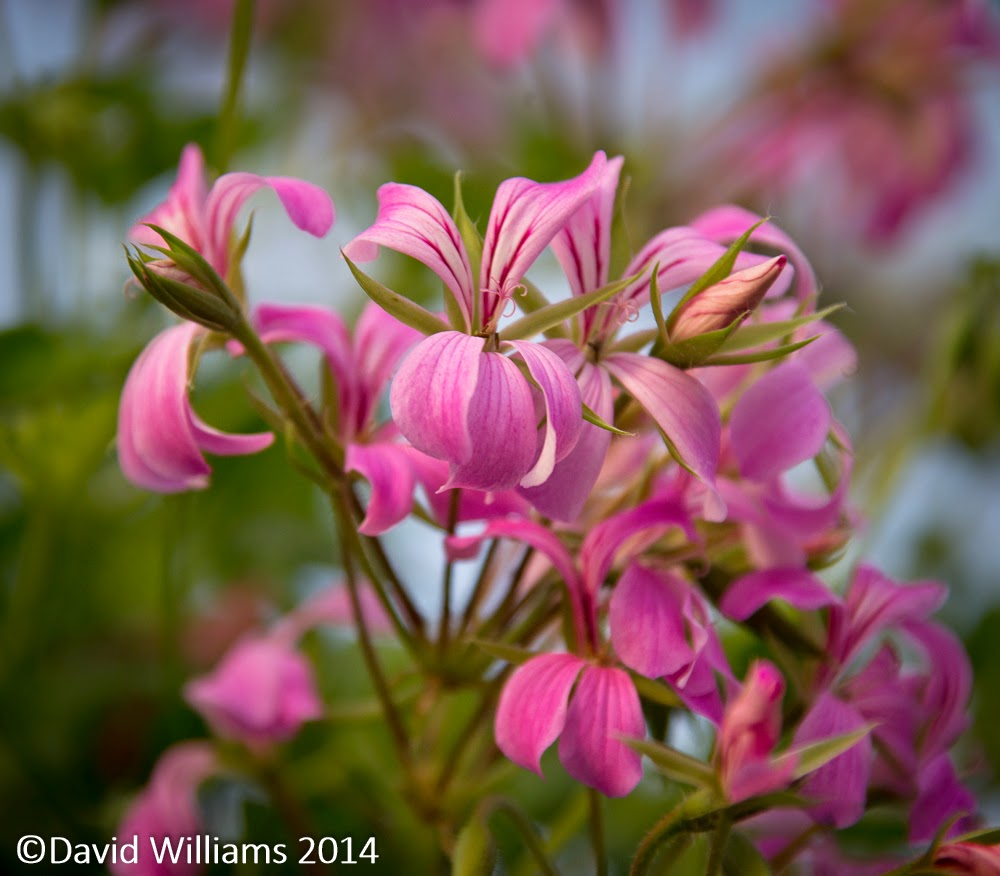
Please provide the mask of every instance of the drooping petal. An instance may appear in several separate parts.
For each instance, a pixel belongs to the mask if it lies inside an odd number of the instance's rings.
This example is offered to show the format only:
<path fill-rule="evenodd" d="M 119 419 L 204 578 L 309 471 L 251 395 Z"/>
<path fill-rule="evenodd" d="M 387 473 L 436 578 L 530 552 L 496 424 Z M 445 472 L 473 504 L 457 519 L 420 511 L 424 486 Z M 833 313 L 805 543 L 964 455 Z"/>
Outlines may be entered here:
<path fill-rule="evenodd" d="M 544 654 L 532 658 L 516 669 L 504 686 L 498 702 L 495 723 L 495 735 L 498 748 L 513 762 L 542 776 L 540 765 L 541 756 L 563 730 L 567 715 L 567 702 L 572 688 L 585 662 L 572 654 Z"/>
<path fill-rule="evenodd" d="M 332 199 L 322 188 L 302 180 L 286 177 L 263 177 L 252 173 L 238 172 L 223 175 L 215 182 L 205 201 L 206 249 L 203 253 L 217 270 L 224 273 L 231 234 L 239 212 L 244 203 L 261 188 L 269 187 L 274 190 L 291 221 L 299 228 L 317 237 L 323 237 L 332 227 L 335 217 Z"/>
<path fill-rule="evenodd" d="M 363 476 L 371 485 L 371 493 L 364 518 L 358 528 L 359 533 L 374 536 L 387 531 L 404 519 L 412 509 L 416 482 L 408 447 L 387 442 L 367 445 L 350 444 L 347 449 L 344 468 L 346 472 L 355 472 Z"/>
<path fill-rule="evenodd" d="M 949 755 L 945 751 L 920 768 L 918 795 L 911 808 L 909 838 L 912 843 L 925 843 L 933 839 L 947 821 L 961 815 L 969 816 L 975 814 L 977 809 L 976 800 L 969 790 L 959 782 Z M 966 828 L 959 819 L 946 834 L 946 838 L 963 832 Z"/>
<path fill-rule="evenodd" d="M 536 426 L 534 402 L 529 384 L 513 362 L 499 353 L 481 353 L 478 357 L 478 379 L 467 409 L 466 426 L 472 451 L 465 461 L 452 460 L 451 475 L 445 489 L 462 487 L 487 491 L 507 490 L 516 486 L 531 469 L 537 452 L 538 435 Z M 472 341 L 482 343 L 481 338 L 468 338 Z"/>
<path fill-rule="evenodd" d="M 125 476 L 136 485 L 158 492 L 170 493 L 207 487 L 210 468 L 202 455 L 202 449 L 225 455 L 255 453 L 270 445 L 274 437 L 269 433 L 237 436 L 225 434 L 206 426 L 192 412 L 188 398 L 188 351 L 195 338 L 202 330 L 196 325 L 188 323 L 167 329 L 151 341 L 131 369 L 122 392 L 118 420 L 118 452 L 121 469 Z"/>
<path fill-rule="evenodd" d="M 745 620 L 773 599 L 780 599 L 801 610 L 813 610 L 840 602 L 839 598 L 814 574 L 803 568 L 778 567 L 750 573 L 732 582 L 727 589 L 720 603 L 720 609 L 726 616 L 739 621 Z"/>
<path fill-rule="evenodd" d="M 609 605 L 609 617 L 611 640 L 620 659 L 628 667 L 650 678 L 657 678 L 674 673 L 690 666 L 696 656 L 695 643 L 689 641 L 685 612 L 692 586 L 672 573 L 652 570 L 638 563 L 631 563 L 615 586 Z"/>
<path fill-rule="evenodd" d="M 812 458 L 820 451 L 831 428 L 831 414 L 828 402 L 818 390 L 805 369 L 793 362 L 786 362 L 768 373 L 749 387 L 734 407 L 730 422 L 732 448 L 744 477 L 757 481 L 768 481 L 799 463 Z"/>
<path fill-rule="evenodd" d="M 627 673 L 615 667 L 585 666 L 570 704 L 559 746 L 559 756 L 568 773 L 576 779 L 610 797 L 623 797 L 635 788 L 642 776 L 641 756 L 624 743 L 623 738 L 644 738 L 645 726 L 638 694 Z"/>
<path fill-rule="evenodd" d="M 392 375 L 402 359 L 423 337 L 420 332 L 396 320 L 373 302 L 369 302 L 360 315 L 354 330 L 355 359 L 361 391 L 354 415 L 359 429 L 371 420 L 375 413 L 376 406 Z"/>
<path fill-rule="evenodd" d="M 839 828 L 847 827 L 860 819 L 865 810 L 866 796 L 872 764 L 872 747 L 870 735 L 866 735 L 847 751 L 835 757 L 810 775 L 802 789 L 802 795 L 818 803 L 808 811 L 817 822 Z M 794 737 L 793 746 L 851 733 L 863 727 L 866 721 L 854 708 L 827 691 L 820 694 L 799 726 Z"/>
<path fill-rule="evenodd" d="M 531 487 L 544 483 L 552 473 L 553 467 L 570 453 L 576 444 L 583 424 L 581 392 L 576 380 L 561 358 L 543 346 L 526 341 L 513 341 L 509 343 L 524 360 L 531 376 L 541 392 L 545 407 L 544 435 L 538 457 L 531 469 L 520 481 L 520 486 Z"/>
<path fill-rule="evenodd" d="M 616 353 L 605 360 L 606 367 L 625 389 L 646 411 L 656 424 L 683 465 L 710 488 L 710 495 L 706 502 L 705 515 L 708 520 L 724 519 L 724 506 L 715 488 L 715 478 L 720 456 L 721 423 L 718 409 L 709 391 L 695 378 L 659 359 L 630 353 Z"/>
<path fill-rule="evenodd" d="M 557 463 L 548 479 L 538 487 L 519 487 L 518 491 L 529 500 L 536 509 L 547 517 L 566 522 L 572 522 L 578 518 L 601 472 L 611 441 L 611 432 L 585 421 L 582 426 L 576 445 L 566 457 Z M 583 402 L 607 423 L 613 419 L 613 389 L 607 371 L 583 361 L 577 379 Z"/>
<path fill-rule="evenodd" d="M 457 332 L 442 332 L 426 338 L 411 351 L 401 365 L 392 384 L 390 398 L 393 417 L 401 432 L 415 447 L 433 457 L 458 464 L 468 461 L 474 451 L 468 425 L 468 411 L 479 380 L 479 361 L 486 341 Z"/>
<path fill-rule="evenodd" d="M 605 154 L 599 150 L 584 173 L 569 180 L 551 183 L 539 183 L 523 178 L 508 179 L 498 187 L 485 234 L 479 287 L 484 293 L 483 317 L 485 325 L 502 309 L 503 303 L 536 259 L 568 220 L 592 195 L 601 181 L 607 161 Z"/>
<path fill-rule="evenodd" d="M 474 283 L 467 254 L 459 232 L 449 213 L 437 199 L 418 187 L 389 182 L 378 189 L 379 208 L 375 223 L 356 237 L 343 248 L 345 253 L 351 260 L 366 262 L 377 258 L 378 246 L 384 246 L 414 258 L 426 265 L 438 275 L 455 297 L 470 330 L 472 326 Z"/>
<path fill-rule="evenodd" d="M 786 254 L 795 268 L 797 283 L 796 293 L 799 298 L 811 298 L 818 290 L 818 284 L 812 267 L 802 251 L 786 233 L 770 222 L 766 222 L 753 233 L 750 240 L 776 249 Z M 707 236 L 722 243 L 729 244 L 737 239 L 762 218 L 744 208 L 729 205 L 712 209 L 700 215 L 690 224 Z"/>
<path fill-rule="evenodd" d="M 165 201 L 139 220 L 129 231 L 129 238 L 139 244 L 165 245 L 160 235 L 148 228 L 145 223 L 155 224 L 174 234 L 200 252 L 204 244 L 203 209 L 206 197 L 204 158 L 200 149 L 196 144 L 187 144 L 182 151 L 177 178 L 171 187 Z"/>
<path fill-rule="evenodd" d="M 610 234 L 615 196 L 624 159 L 619 156 L 607 161 L 596 189 L 589 199 L 573 214 L 565 225 L 552 240 L 552 249 L 568 279 L 573 294 L 579 296 L 598 289 L 608 283 L 608 267 L 610 256 Z"/>

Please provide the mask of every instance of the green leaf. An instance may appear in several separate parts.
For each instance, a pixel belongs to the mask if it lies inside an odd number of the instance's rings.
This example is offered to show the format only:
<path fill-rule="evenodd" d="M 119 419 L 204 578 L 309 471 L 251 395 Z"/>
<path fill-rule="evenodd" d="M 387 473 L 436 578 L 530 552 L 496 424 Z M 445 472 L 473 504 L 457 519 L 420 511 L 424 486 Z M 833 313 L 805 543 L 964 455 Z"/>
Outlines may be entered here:
<path fill-rule="evenodd" d="M 738 354 L 721 354 L 713 356 L 702 363 L 707 366 L 722 365 L 749 364 L 780 359 L 806 346 L 821 336 L 817 335 L 798 342 L 792 343 L 775 348 L 752 353 Z"/>
<path fill-rule="evenodd" d="M 372 300 L 393 317 L 426 335 L 453 330 L 449 326 L 424 308 L 382 285 L 363 272 L 341 251 L 344 259 L 358 283 L 368 296 Z"/>
<path fill-rule="evenodd" d="M 634 437 L 634 433 L 622 430 L 606 422 L 595 412 L 583 402 L 582 407 L 582 418 L 586 421 L 600 428 L 615 434 L 625 437 Z"/>
<path fill-rule="evenodd" d="M 490 876 L 494 869 L 496 858 L 496 848 L 489 830 L 477 814 L 473 816 L 458 833 L 452 857 L 452 876 Z"/>
<path fill-rule="evenodd" d="M 778 340 L 791 334 L 799 328 L 823 319 L 841 309 L 844 304 L 835 304 L 817 312 L 778 322 L 745 324 L 731 337 L 727 341 L 722 348 L 724 352 L 731 352 L 758 346 Z"/>
<path fill-rule="evenodd" d="M 643 271 L 609 284 L 599 289 L 581 296 L 575 296 L 541 308 L 524 316 L 512 323 L 500 333 L 501 340 L 514 340 L 532 337 L 562 323 L 591 306 L 604 302 L 623 290 L 642 276 Z"/>
<path fill-rule="evenodd" d="M 635 751 L 650 758 L 661 773 L 674 780 L 695 787 L 713 789 L 718 787 L 715 771 L 706 763 L 664 744 L 647 740 L 625 738 L 622 741 Z"/>
<path fill-rule="evenodd" d="M 534 652 L 520 647 L 499 642 L 477 639 L 471 639 L 472 643 L 493 657 L 515 665 L 521 664 L 535 656 Z"/>
<path fill-rule="evenodd" d="M 729 836 L 723 856 L 722 868 L 725 876 L 772 876 L 772 871 L 768 863 L 755 846 L 747 837 L 737 831 L 732 831 Z"/>
<path fill-rule="evenodd" d="M 802 778 L 818 769 L 854 746 L 870 733 L 877 724 L 869 723 L 855 731 L 804 745 L 788 751 L 779 757 L 778 761 L 790 761 L 794 763 L 793 779 Z"/>
<path fill-rule="evenodd" d="M 768 220 L 765 218 L 756 223 L 737 239 L 717 261 L 700 277 L 696 280 L 675 307 L 666 323 L 666 330 L 670 333 L 673 329 L 684 305 L 698 294 L 713 285 L 722 281 L 731 274 L 736 259 L 745 246 L 754 231 L 762 224 Z"/>

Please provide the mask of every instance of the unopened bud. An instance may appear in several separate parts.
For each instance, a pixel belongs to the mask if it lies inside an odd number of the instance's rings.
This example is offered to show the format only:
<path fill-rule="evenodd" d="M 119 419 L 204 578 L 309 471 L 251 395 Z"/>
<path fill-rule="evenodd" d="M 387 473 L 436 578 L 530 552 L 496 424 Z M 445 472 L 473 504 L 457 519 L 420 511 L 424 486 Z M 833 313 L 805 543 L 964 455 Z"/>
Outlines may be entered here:
<path fill-rule="evenodd" d="M 213 292 L 206 289 L 188 273 L 169 260 L 144 260 L 130 255 L 128 259 L 129 265 L 138 282 L 158 301 L 182 319 L 199 324 L 213 331 L 228 332 L 236 325 L 236 316 L 228 304 Z"/>
<path fill-rule="evenodd" d="M 786 264 L 787 258 L 782 255 L 740 271 L 705 289 L 683 304 L 674 321 L 670 334 L 670 340 L 676 343 L 710 332 L 727 328 L 736 320 L 756 309 Z"/>

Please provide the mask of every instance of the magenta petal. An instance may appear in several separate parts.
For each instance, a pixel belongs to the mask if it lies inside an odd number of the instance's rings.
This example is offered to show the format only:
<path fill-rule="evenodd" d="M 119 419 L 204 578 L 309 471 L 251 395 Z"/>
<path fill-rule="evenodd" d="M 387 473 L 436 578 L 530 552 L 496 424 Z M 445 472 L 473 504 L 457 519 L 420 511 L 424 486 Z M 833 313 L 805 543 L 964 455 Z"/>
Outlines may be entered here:
<path fill-rule="evenodd" d="M 796 295 L 800 298 L 811 298 L 818 290 L 818 284 L 813 269 L 802 251 L 789 236 L 771 222 L 765 222 L 751 235 L 751 241 L 767 245 L 787 254 L 795 268 L 797 279 Z M 737 239 L 762 218 L 744 208 L 730 205 L 707 210 L 690 224 L 709 237 L 723 243 L 729 244 Z"/>
<path fill-rule="evenodd" d="M 477 387 L 484 340 L 456 332 L 441 332 L 425 339 L 412 350 L 401 365 L 392 384 L 390 397 L 393 417 L 401 432 L 416 448 L 433 457 L 458 464 L 468 461 L 474 451 L 468 425 L 468 412 Z"/>
<path fill-rule="evenodd" d="M 504 686 L 498 702 L 495 723 L 495 735 L 498 748 L 513 762 L 542 776 L 540 765 L 541 756 L 563 730 L 566 719 L 569 694 L 585 662 L 571 654 L 545 654 L 534 657 L 516 669 Z"/>
<path fill-rule="evenodd" d="M 948 753 L 942 753 L 921 768 L 919 778 L 919 793 L 911 808 L 909 838 L 912 843 L 922 844 L 930 841 L 948 820 L 960 815 L 973 815 L 977 808 L 975 798 L 958 780 Z M 958 824 L 952 826 L 946 837 L 962 832 L 963 828 Z"/>
<path fill-rule="evenodd" d="M 573 179 L 551 183 L 540 183 L 523 178 L 508 179 L 498 187 L 491 212 L 484 241 L 479 288 L 492 294 L 485 299 L 484 318 L 489 320 L 500 302 L 521 280 L 528 269 L 569 219 L 591 196 L 601 182 L 607 162 L 604 152 L 597 152 L 586 171 Z"/>
<path fill-rule="evenodd" d="M 445 488 L 462 487 L 487 491 L 506 490 L 514 487 L 529 473 L 536 455 L 538 439 L 534 403 L 529 384 L 513 362 L 499 353 L 481 353 L 478 357 L 478 379 L 467 409 L 467 428 L 472 453 L 465 461 L 452 460 L 451 476 Z M 474 342 L 482 344 L 482 338 L 469 338 Z M 395 378 L 398 384 L 402 372 Z"/>
<path fill-rule="evenodd" d="M 606 358 L 606 366 L 611 373 L 647 412 L 657 425 L 684 466 L 710 487 L 715 497 L 715 478 L 720 456 L 721 427 L 719 411 L 709 391 L 695 378 L 661 360 L 636 354 L 618 353 Z M 720 500 L 706 509 L 706 518 L 713 520 L 722 519 L 725 510 Z"/>
<path fill-rule="evenodd" d="M 626 671 L 613 667 L 587 666 L 583 671 L 570 704 L 559 746 L 559 756 L 568 773 L 576 779 L 610 797 L 623 797 L 635 788 L 642 776 L 641 756 L 624 743 L 623 738 L 644 739 L 645 727 L 639 697 Z"/>
<path fill-rule="evenodd" d="M 370 261 L 376 258 L 379 246 L 384 246 L 421 261 L 439 276 L 453 294 L 466 320 L 467 328 L 471 328 L 473 305 L 474 283 L 467 255 L 459 232 L 450 215 L 437 199 L 418 187 L 389 182 L 378 189 L 379 208 L 375 223 L 344 246 L 345 255 L 357 261 Z"/>
<path fill-rule="evenodd" d="M 412 509 L 415 478 L 409 454 L 409 448 L 401 445 L 386 443 L 368 445 L 350 444 L 347 449 L 344 471 L 360 473 L 371 485 L 371 493 L 364 519 L 357 529 L 364 535 L 378 535 L 390 529 L 405 518 Z"/>
<path fill-rule="evenodd" d="M 264 450 L 274 442 L 274 435 L 270 433 L 236 434 L 223 432 L 205 424 L 194 412 L 190 410 L 190 425 L 200 450 L 219 456 L 227 456 L 250 455 Z"/>
<path fill-rule="evenodd" d="M 730 424 L 732 446 L 742 474 L 751 480 L 768 481 L 799 463 L 812 458 L 820 451 L 830 430 L 832 417 L 828 403 L 816 387 L 805 369 L 793 362 L 786 362 L 768 373 L 745 392 L 733 409 Z"/>
<path fill-rule="evenodd" d="M 677 672 L 692 663 L 695 653 L 688 640 L 684 612 L 691 586 L 671 573 L 653 571 L 637 563 L 631 563 L 616 585 L 610 601 L 609 618 L 611 640 L 620 659 L 628 667 L 650 678 L 656 678 Z"/>
<path fill-rule="evenodd" d="M 583 424 L 581 391 L 573 375 L 560 357 L 543 346 L 526 341 L 514 341 L 509 343 L 524 359 L 531 377 L 540 389 L 545 404 L 545 420 L 544 435 L 538 457 L 532 468 L 521 480 L 520 485 L 527 487 L 534 487 L 544 483 L 551 474 L 554 466 L 571 452 L 576 444 Z"/>
<path fill-rule="evenodd" d="M 747 574 L 732 582 L 721 600 L 720 609 L 726 616 L 739 621 L 745 620 L 773 599 L 781 599 L 800 610 L 813 610 L 840 602 L 839 598 L 814 574 L 805 569 L 784 567 L 768 569 Z"/>
<path fill-rule="evenodd" d="M 802 796 L 817 801 L 817 805 L 810 809 L 811 816 L 819 823 L 840 828 L 846 827 L 858 821 L 864 812 L 869 777 L 872 765 L 872 745 L 870 736 L 865 736 L 851 748 L 810 774 L 802 790 Z M 855 709 L 828 692 L 822 692 L 801 723 L 794 737 L 793 746 L 851 733 L 865 726 L 865 720 Z"/>
<path fill-rule="evenodd" d="M 610 235 L 615 195 L 624 158 L 618 156 L 607 161 L 599 183 L 593 194 L 570 218 L 553 239 L 551 246 L 570 283 L 573 294 L 579 296 L 600 288 L 608 283 L 608 265 L 610 257 Z"/>
<path fill-rule="evenodd" d="M 566 457 L 557 463 L 548 479 L 540 486 L 528 488 L 520 487 L 517 491 L 527 498 L 537 510 L 547 517 L 566 522 L 572 522 L 578 518 L 601 472 L 611 440 L 611 432 L 584 421 L 575 447 Z M 608 423 L 613 419 L 613 390 L 609 376 L 603 369 L 583 361 L 577 380 L 583 402 Z"/>

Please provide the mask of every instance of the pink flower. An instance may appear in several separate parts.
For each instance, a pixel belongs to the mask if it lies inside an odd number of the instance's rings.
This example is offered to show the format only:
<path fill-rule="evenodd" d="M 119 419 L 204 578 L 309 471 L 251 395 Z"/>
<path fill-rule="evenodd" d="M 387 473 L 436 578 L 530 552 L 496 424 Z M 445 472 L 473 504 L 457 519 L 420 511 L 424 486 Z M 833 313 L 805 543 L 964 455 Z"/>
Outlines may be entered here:
<path fill-rule="evenodd" d="M 220 432 L 204 424 L 193 411 L 188 396 L 188 366 L 190 349 L 203 330 L 189 323 L 167 329 L 151 341 L 132 367 L 124 385 L 119 408 L 117 438 L 119 463 L 126 478 L 136 485 L 156 492 L 169 493 L 206 488 L 211 469 L 203 457 L 204 451 L 221 455 L 241 455 L 259 452 L 271 444 L 274 436 L 269 433 L 236 435 Z"/>
<path fill-rule="evenodd" d="M 556 463 L 571 453 L 581 430 L 581 395 L 573 375 L 559 356 L 544 347 L 525 341 L 487 343 L 528 269 L 570 216 L 592 193 L 607 159 L 600 151 L 582 176 L 563 182 L 542 184 L 521 178 L 507 180 L 498 188 L 485 235 L 478 283 L 473 279 L 470 261 L 454 221 L 436 199 L 416 187 L 388 183 L 379 189 L 379 212 L 375 223 L 344 248 L 348 256 L 364 262 L 376 257 L 379 246 L 388 246 L 420 260 L 442 278 L 461 315 L 462 331 L 444 331 L 424 339 L 404 360 L 391 388 L 391 406 L 399 430 L 420 451 L 451 464 L 447 487 L 490 491 L 539 486 L 549 478 Z M 518 357 L 532 379 L 528 381 L 506 351 Z"/>
<path fill-rule="evenodd" d="M 282 635 L 246 637 L 231 649 L 212 673 L 189 682 L 185 688 L 185 697 L 221 737 L 237 739 L 254 748 L 260 748 L 287 740 L 296 735 L 303 723 L 321 717 L 324 709 L 317 693 L 311 665 Z"/>
<path fill-rule="evenodd" d="M 941 872 L 966 876 L 1000 876 L 1000 846 L 986 846 L 968 842 L 956 842 L 943 844 L 936 852 L 933 862 L 934 867 Z"/>
<path fill-rule="evenodd" d="M 131 230 L 128 237 L 139 244 L 164 245 L 160 235 L 148 228 L 145 223 L 155 224 L 175 235 L 200 253 L 225 280 L 230 272 L 230 252 L 234 242 L 233 229 L 240 209 L 247 199 L 263 187 L 272 187 L 295 226 L 320 238 L 328 232 L 334 221 L 334 207 L 329 195 L 317 186 L 298 179 L 283 177 L 263 177 L 243 172 L 222 175 L 206 192 L 204 159 L 198 146 L 189 143 L 182 153 L 178 175 L 165 201 L 144 217 Z"/>
<path fill-rule="evenodd" d="M 138 837 L 138 852 L 135 863 L 109 863 L 109 870 L 116 876 L 135 873 L 139 876 L 189 876 L 201 870 L 201 865 L 188 863 L 185 858 L 174 865 L 168 860 L 159 865 L 150 851 L 150 839 L 159 843 L 168 838 L 175 842 L 184 837 L 193 837 L 205 830 L 197 803 L 197 792 L 200 784 L 219 769 L 212 746 L 203 742 L 185 742 L 173 746 L 161 756 L 145 789 L 132 801 L 117 830 L 117 836 L 127 838 Z"/>

